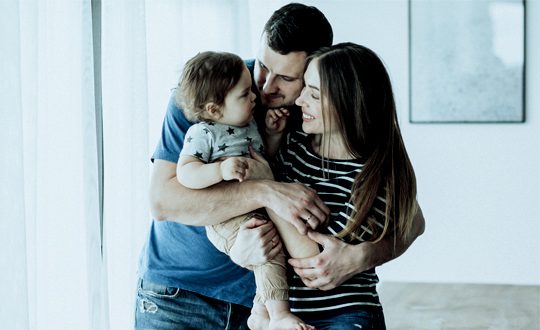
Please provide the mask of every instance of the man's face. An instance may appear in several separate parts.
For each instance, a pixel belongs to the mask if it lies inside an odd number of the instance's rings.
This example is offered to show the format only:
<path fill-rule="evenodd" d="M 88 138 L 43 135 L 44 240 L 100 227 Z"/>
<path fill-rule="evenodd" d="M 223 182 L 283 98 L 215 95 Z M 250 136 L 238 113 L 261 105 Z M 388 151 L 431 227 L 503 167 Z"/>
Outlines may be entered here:
<path fill-rule="evenodd" d="M 267 39 L 265 34 L 263 34 L 256 63 L 254 70 L 254 78 L 261 95 L 263 105 L 269 108 L 276 108 L 286 106 L 293 105 L 295 100 L 300 94 L 303 87 L 303 74 L 306 58 L 306 52 L 292 52 L 286 55 L 279 54 L 270 48 L 267 43 Z"/>

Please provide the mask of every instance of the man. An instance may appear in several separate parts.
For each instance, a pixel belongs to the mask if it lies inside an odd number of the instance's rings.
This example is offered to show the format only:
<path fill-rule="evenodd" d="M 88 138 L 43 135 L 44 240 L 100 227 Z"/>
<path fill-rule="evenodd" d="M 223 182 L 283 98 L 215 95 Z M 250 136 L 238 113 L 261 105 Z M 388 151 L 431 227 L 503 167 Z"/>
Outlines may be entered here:
<path fill-rule="evenodd" d="M 304 234 L 308 227 L 315 228 L 327 219 L 329 211 L 313 190 L 302 185 L 275 182 L 267 164 L 257 156 L 249 163 L 260 179 L 249 180 L 240 184 L 236 182 L 223 182 L 206 189 L 190 190 L 180 185 L 176 178 L 176 163 L 183 144 L 184 135 L 190 125 L 171 99 L 163 126 L 161 140 L 153 156 L 154 164 L 151 183 L 151 208 L 155 219 L 151 225 L 149 237 L 141 257 L 135 324 L 137 329 L 176 329 L 180 328 L 231 329 L 247 329 L 246 321 L 249 315 L 255 288 L 252 274 L 215 249 L 207 239 L 203 225 L 219 223 L 262 207 L 268 208 L 297 227 Z M 292 106 L 303 88 L 303 75 L 306 57 L 318 48 L 331 45 L 333 34 L 329 22 L 318 9 L 299 4 L 289 4 L 277 10 L 265 25 L 257 59 L 246 63 L 254 79 L 253 89 L 259 95 L 260 107 L 256 117 L 264 117 L 264 108 Z M 299 275 L 310 274 L 305 280 L 310 286 L 326 289 L 333 288 L 357 273 L 383 263 L 402 253 L 412 242 L 400 242 L 395 250 L 393 240 L 349 246 L 328 236 L 324 251 L 319 255 L 309 259 L 292 261 Z M 230 255 L 239 264 L 257 264 L 270 259 L 281 248 L 281 244 L 274 245 L 277 235 L 271 223 L 255 218 L 248 221 L 238 235 L 236 244 Z M 348 258 L 332 258 L 333 254 L 346 250 Z M 418 217 L 418 235 L 423 231 L 423 217 Z M 346 260 L 347 264 L 336 264 L 336 260 Z"/>

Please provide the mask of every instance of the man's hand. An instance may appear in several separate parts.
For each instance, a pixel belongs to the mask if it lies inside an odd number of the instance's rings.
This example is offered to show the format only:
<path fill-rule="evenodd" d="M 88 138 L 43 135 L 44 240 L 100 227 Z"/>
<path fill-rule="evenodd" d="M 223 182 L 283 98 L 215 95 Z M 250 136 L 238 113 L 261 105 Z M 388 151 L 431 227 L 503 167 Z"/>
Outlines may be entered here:
<path fill-rule="evenodd" d="M 250 175 L 249 173 L 250 179 L 264 179 L 273 180 L 274 178 L 272 171 L 269 164 L 263 156 L 254 150 L 252 146 L 249 146 L 250 156 L 251 154 L 252 159 L 247 159 Z"/>
<path fill-rule="evenodd" d="M 255 216 L 241 226 L 234 244 L 229 253 L 231 260 L 240 266 L 245 267 L 253 265 L 260 265 L 272 259 L 278 254 L 282 247 L 281 242 L 273 223 L 260 217 Z"/>
<path fill-rule="evenodd" d="M 302 184 L 294 183 L 273 182 L 268 182 L 268 186 L 271 190 L 267 195 L 265 207 L 272 210 L 281 218 L 289 222 L 303 235 L 307 234 L 308 228 L 315 229 L 320 225 L 328 221 L 330 210 L 318 196 L 315 190 Z"/>
<path fill-rule="evenodd" d="M 356 274 L 371 268 L 361 250 L 359 246 L 366 243 L 355 245 L 348 244 L 332 236 L 327 235 L 312 231 L 308 231 L 308 237 L 323 246 L 323 251 L 319 254 L 313 257 L 300 259 L 289 259 L 289 264 L 293 266 L 296 273 L 299 275 L 306 286 L 323 290 L 328 290 L 333 289 L 352 277 Z"/>

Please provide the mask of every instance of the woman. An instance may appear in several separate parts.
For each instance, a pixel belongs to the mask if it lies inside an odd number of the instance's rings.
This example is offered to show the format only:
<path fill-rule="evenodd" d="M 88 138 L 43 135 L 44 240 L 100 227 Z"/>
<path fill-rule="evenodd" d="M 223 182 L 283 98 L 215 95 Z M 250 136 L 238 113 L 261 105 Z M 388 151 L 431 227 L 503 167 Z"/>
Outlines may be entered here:
<path fill-rule="evenodd" d="M 365 47 L 351 43 L 343 43 L 322 49 L 310 56 L 304 76 L 305 86 L 296 104 L 301 106 L 303 115 L 302 132 L 290 132 L 285 137 L 277 157 L 281 180 L 306 184 L 315 189 L 331 210 L 330 222 L 317 231 L 335 236 L 350 244 L 359 244 L 366 241 L 378 241 L 389 235 L 399 238 L 406 238 L 411 233 L 413 218 L 417 211 L 415 175 L 400 133 L 390 79 L 383 64 L 374 52 Z M 382 309 L 376 290 L 378 279 L 374 269 L 353 276 L 335 289 L 325 291 L 309 288 L 297 274 L 289 278 L 291 310 L 309 324 L 319 329 L 385 329 Z M 301 243 L 282 234 L 288 229 L 281 227 L 282 238 L 291 256 L 300 257 L 298 249 L 306 250 L 306 246 L 315 242 Z"/>

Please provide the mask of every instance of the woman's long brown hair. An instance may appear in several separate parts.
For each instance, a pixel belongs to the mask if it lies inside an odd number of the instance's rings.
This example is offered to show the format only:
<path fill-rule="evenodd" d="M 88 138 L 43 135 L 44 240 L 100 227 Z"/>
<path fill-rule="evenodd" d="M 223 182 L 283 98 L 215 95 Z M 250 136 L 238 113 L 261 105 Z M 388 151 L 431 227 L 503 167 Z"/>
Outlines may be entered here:
<path fill-rule="evenodd" d="M 373 230 L 372 241 L 377 241 L 390 234 L 407 239 L 412 229 L 412 222 L 417 210 L 416 195 L 416 178 L 401 135 L 396 113 L 396 108 L 390 79 L 384 65 L 375 53 L 366 47 L 351 43 L 342 43 L 316 51 L 307 61 L 317 59 L 321 85 L 321 102 L 332 115 L 326 116 L 336 120 L 342 136 L 351 155 L 365 159 L 363 169 L 355 179 L 350 202 L 355 207 L 346 226 L 339 236 L 343 237 L 360 233 L 362 225 L 367 226 Z M 373 215 L 372 208 L 377 196 L 384 197 L 386 204 L 384 226 L 379 228 L 370 220 Z"/>

